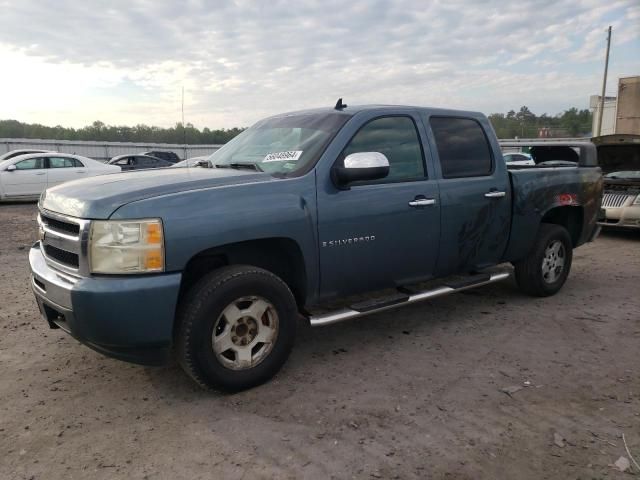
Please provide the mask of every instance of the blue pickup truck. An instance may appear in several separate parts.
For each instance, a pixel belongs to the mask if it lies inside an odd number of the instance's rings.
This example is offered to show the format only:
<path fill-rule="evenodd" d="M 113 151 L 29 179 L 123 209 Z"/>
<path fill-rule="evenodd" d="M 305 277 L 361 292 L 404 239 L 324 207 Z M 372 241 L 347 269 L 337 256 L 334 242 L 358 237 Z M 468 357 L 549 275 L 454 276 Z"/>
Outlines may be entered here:
<path fill-rule="evenodd" d="M 537 297 L 555 294 L 564 284 L 571 266 L 573 249 L 596 238 L 603 182 L 594 147 L 591 143 L 533 145 L 540 160 L 535 166 L 507 169 L 497 139 L 485 115 L 473 112 L 402 106 L 347 107 L 340 102 L 335 107 L 288 113 L 261 120 L 213 154 L 204 167 L 133 172 L 73 181 L 47 190 L 39 200 L 39 240 L 30 250 L 31 283 L 40 310 L 51 328 L 60 328 L 91 348 L 115 358 L 147 365 L 164 363 L 172 353 L 188 374 L 200 385 L 233 391 L 248 388 L 270 379 L 289 357 L 300 321 L 319 326 L 362 316 L 505 279 L 514 272 L 520 290 Z"/>

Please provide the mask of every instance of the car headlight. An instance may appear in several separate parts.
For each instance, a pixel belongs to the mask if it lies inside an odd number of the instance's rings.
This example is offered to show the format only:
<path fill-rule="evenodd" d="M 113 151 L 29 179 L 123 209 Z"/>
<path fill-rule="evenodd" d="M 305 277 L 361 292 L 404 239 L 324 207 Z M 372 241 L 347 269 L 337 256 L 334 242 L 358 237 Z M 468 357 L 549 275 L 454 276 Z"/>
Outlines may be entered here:
<path fill-rule="evenodd" d="M 164 271 L 164 247 L 162 223 L 160 219 L 146 219 L 144 220 L 92 221 L 89 242 L 89 251 L 90 269 L 92 273 L 111 274 L 134 274 Z"/>
<path fill-rule="evenodd" d="M 633 205 L 640 205 L 640 195 L 639 193 L 633 203 Z"/>

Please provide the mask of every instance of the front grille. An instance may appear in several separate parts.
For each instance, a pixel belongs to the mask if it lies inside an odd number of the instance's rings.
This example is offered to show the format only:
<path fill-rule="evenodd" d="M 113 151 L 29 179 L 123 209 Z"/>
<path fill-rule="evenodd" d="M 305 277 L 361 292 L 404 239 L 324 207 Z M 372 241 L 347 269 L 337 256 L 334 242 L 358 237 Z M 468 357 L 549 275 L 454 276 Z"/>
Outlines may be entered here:
<path fill-rule="evenodd" d="M 617 208 L 623 206 L 626 201 L 633 196 L 623 194 L 605 193 L 603 196 L 602 207 Z"/>
<path fill-rule="evenodd" d="M 46 226 L 52 230 L 57 231 L 68 234 L 71 234 L 76 236 L 79 235 L 80 229 L 80 225 L 73 223 L 63 221 L 41 214 L 42 221 Z"/>
<path fill-rule="evenodd" d="M 54 246 L 45 244 L 44 247 L 45 254 L 52 259 L 64 265 L 77 269 L 79 266 L 79 257 L 77 254 L 63 250 Z"/>
<path fill-rule="evenodd" d="M 67 216 L 62 214 L 40 209 L 38 217 L 40 228 L 40 244 L 47 261 L 51 267 L 67 274 L 84 276 L 89 274 L 86 255 L 87 242 L 90 225 L 90 220 Z"/>

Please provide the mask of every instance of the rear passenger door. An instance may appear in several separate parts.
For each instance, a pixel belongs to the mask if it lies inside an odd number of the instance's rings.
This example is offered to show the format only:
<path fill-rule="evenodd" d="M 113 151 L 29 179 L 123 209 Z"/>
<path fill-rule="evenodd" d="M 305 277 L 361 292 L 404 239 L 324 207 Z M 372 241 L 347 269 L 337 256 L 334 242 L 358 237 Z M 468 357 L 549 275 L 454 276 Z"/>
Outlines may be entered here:
<path fill-rule="evenodd" d="M 441 213 L 441 239 L 437 270 L 439 275 L 470 272 L 498 263 L 502 257 L 509 237 L 511 212 L 510 186 L 504 162 L 497 162 L 493 154 L 496 144 L 493 149 L 486 131 L 492 132 L 487 120 L 449 116 L 430 116 L 425 119 L 436 160 L 436 166 L 440 171 L 439 185 Z"/>
<path fill-rule="evenodd" d="M 158 161 L 154 159 L 146 157 L 136 157 L 135 161 L 136 161 L 137 168 L 141 169 L 145 169 L 158 168 Z"/>
<path fill-rule="evenodd" d="M 79 161 L 73 158 L 67 157 L 60 157 L 52 156 L 48 158 L 48 176 L 47 185 L 50 187 L 72 180 L 82 178 L 86 175 L 86 167 Z"/>

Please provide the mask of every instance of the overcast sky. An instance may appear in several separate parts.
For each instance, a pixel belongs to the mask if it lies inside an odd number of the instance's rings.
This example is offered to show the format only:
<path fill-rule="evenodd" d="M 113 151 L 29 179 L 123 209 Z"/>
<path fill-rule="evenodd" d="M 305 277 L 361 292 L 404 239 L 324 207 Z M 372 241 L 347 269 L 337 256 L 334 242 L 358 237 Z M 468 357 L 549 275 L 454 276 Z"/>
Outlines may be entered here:
<path fill-rule="evenodd" d="M 341 95 L 348 104 L 388 103 L 475 109 L 488 114 L 526 105 L 537 114 L 556 114 L 570 107 L 588 108 L 588 96 L 601 90 L 607 25 L 614 26 L 608 93 L 615 94 L 618 76 L 640 75 L 640 0 L 481 0 L 412 0 L 287 1 L 91 0 L 0 0 L 0 118 L 79 127 L 98 119 L 110 124 L 152 124 L 165 127 L 180 121 L 181 87 L 185 88 L 185 119 L 198 127 L 223 128 L 246 126 L 267 115 L 310 107 L 332 105 Z"/>

